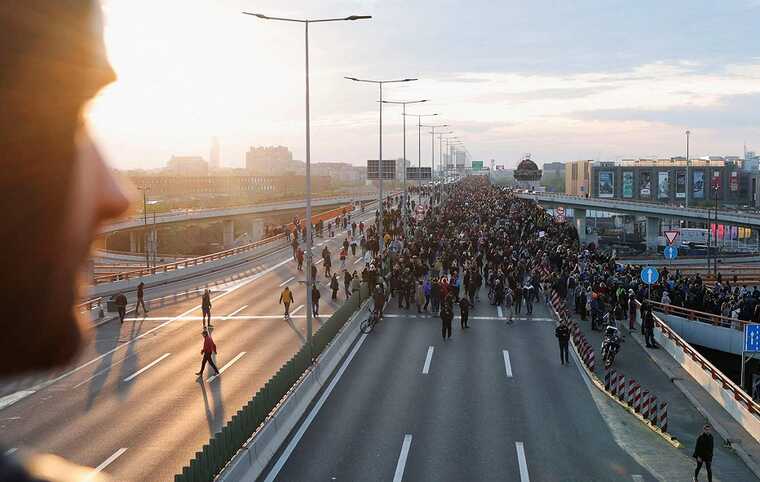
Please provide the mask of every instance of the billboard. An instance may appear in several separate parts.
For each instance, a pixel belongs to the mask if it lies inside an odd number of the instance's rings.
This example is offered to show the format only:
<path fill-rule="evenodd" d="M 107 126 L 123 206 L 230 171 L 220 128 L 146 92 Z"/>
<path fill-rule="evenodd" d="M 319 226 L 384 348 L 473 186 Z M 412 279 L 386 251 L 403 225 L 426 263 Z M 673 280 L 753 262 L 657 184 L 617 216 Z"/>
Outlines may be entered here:
<path fill-rule="evenodd" d="M 686 198 L 686 172 L 680 171 L 676 173 L 676 185 L 675 198 Z"/>
<path fill-rule="evenodd" d="M 669 198 L 669 173 L 666 171 L 659 171 L 658 174 L 658 198 L 665 199 Z"/>
<path fill-rule="evenodd" d="M 633 187 L 634 183 L 634 173 L 631 171 L 624 171 L 622 174 L 623 177 L 622 182 L 622 194 L 624 198 L 632 198 L 634 189 Z"/>
<path fill-rule="evenodd" d="M 394 180 L 395 178 L 396 160 L 382 160 L 382 180 Z M 367 160 L 367 180 L 380 180 L 379 160 Z"/>
<path fill-rule="evenodd" d="M 697 199 L 704 199 L 704 171 L 693 171 L 692 194 L 692 198 Z"/>
<path fill-rule="evenodd" d="M 711 196 L 719 195 L 721 187 L 720 170 L 714 170 L 713 173 L 710 186 L 711 186 Z"/>
<path fill-rule="evenodd" d="M 483 170 L 483 166 L 484 162 L 482 161 L 472 161 L 472 170 L 475 171 Z"/>
<path fill-rule="evenodd" d="M 614 173 L 611 171 L 600 171 L 599 176 L 598 197 L 603 198 L 610 198 L 614 197 Z"/>
<path fill-rule="evenodd" d="M 639 183 L 640 197 L 645 198 L 650 197 L 652 192 L 651 179 L 651 173 L 647 172 L 641 172 L 640 177 Z"/>
<path fill-rule="evenodd" d="M 424 167 L 420 168 L 416 167 L 407 167 L 406 172 L 406 180 L 430 180 L 432 177 L 432 171 L 430 167 Z"/>

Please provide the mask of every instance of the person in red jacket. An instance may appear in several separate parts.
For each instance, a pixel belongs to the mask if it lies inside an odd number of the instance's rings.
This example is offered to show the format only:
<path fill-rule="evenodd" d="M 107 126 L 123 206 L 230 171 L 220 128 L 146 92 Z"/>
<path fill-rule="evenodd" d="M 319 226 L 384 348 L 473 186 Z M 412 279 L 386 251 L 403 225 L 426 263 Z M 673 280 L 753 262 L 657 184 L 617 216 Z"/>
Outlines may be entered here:
<path fill-rule="evenodd" d="M 200 371 L 195 374 L 202 377 L 207 361 L 214 370 L 215 370 L 217 375 L 219 375 L 219 371 L 214 362 L 211 354 L 216 354 L 217 351 L 216 346 L 208 331 L 204 330 L 201 335 L 204 337 L 204 342 L 203 347 L 201 353 L 203 357 L 202 363 Z"/>

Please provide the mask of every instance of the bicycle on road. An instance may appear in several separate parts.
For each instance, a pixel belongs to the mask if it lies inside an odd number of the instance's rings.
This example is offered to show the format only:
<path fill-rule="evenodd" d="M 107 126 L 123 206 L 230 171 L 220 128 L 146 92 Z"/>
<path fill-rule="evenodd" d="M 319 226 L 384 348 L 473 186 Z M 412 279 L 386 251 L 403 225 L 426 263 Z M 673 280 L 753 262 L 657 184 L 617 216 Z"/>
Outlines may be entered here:
<path fill-rule="evenodd" d="M 360 326 L 360 331 L 364 334 L 368 334 L 373 331 L 375 325 L 379 322 L 380 318 L 379 314 L 379 310 L 372 310 L 369 315 L 368 318 L 363 321 Z"/>

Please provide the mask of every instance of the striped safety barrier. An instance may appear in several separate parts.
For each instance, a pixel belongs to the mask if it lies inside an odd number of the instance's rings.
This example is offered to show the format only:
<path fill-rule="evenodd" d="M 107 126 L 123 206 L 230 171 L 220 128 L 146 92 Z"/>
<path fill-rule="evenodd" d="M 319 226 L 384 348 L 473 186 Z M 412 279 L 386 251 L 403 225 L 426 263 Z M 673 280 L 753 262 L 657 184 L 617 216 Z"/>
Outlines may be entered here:
<path fill-rule="evenodd" d="M 616 390 L 617 394 L 617 398 L 621 400 L 622 402 L 625 398 L 625 386 L 626 380 L 625 375 L 621 374 L 619 378 L 619 384 Z"/>
<path fill-rule="evenodd" d="M 612 377 L 615 372 L 614 370 L 609 370 L 605 372 L 604 379 L 604 386 L 606 391 L 610 391 Z"/>
<path fill-rule="evenodd" d="M 644 417 L 648 420 L 653 424 L 656 425 L 657 421 L 658 411 L 658 401 L 657 396 L 651 395 L 649 406 L 649 412 L 647 417 Z"/>
<path fill-rule="evenodd" d="M 641 388 L 640 384 L 637 383 L 635 387 L 634 398 L 632 405 L 633 410 L 637 413 L 640 413 L 641 403 Z"/>
<path fill-rule="evenodd" d="M 648 390 L 643 390 L 641 400 L 640 410 L 639 412 L 642 417 L 646 419 L 649 412 L 650 395 Z"/>
<path fill-rule="evenodd" d="M 663 432 L 667 432 L 668 426 L 667 413 L 668 403 L 663 401 L 660 405 L 659 416 L 659 421 L 658 426 Z"/>
<path fill-rule="evenodd" d="M 633 403 L 634 398 L 635 394 L 635 387 L 637 384 L 635 380 L 631 378 L 631 379 L 628 380 L 628 386 L 627 393 L 626 402 L 628 405 L 632 405 Z"/>

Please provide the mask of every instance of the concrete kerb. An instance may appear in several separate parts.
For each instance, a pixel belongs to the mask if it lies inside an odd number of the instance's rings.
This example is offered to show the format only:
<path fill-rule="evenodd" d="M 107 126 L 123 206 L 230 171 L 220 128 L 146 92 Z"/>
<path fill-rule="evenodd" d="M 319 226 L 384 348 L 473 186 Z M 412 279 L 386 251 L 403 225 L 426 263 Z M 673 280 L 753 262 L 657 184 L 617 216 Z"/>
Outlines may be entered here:
<path fill-rule="evenodd" d="M 676 386 L 695 408 L 710 424 L 720 436 L 736 453 L 750 470 L 760 479 L 760 465 L 736 440 L 731 438 L 727 429 L 712 415 L 703 406 L 683 385 L 680 378 L 676 376 L 666 367 L 658 362 L 651 352 L 645 349 L 646 354 L 672 382 Z M 643 349 L 645 344 L 637 337 L 632 337 Z M 656 341 L 662 345 L 662 336 L 658 336 Z M 656 330 L 656 334 L 661 334 L 661 330 Z M 637 324 L 641 323 L 637 315 Z"/>
<path fill-rule="evenodd" d="M 312 367 L 289 393 L 286 398 L 258 431 L 246 443 L 216 479 L 218 481 L 229 482 L 241 480 L 256 480 L 266 469 L 281 446 L 306 412 L 313 401 L 319 394 L 322 388 L 328 381 L 340 362 L 359 336 L 360 323 L 356 320 L 366 313 L 367 307 L 372 301 L 367 298 L 341 329 L 334 339 L 318 358 Z"/>
<path fill-rule="evenodd" d="M 674 437 L 669 434 L 664 432 L 658 427 L 637 413 L 633 409 L 606 390 L 603 382 L 596 375 L 583 361 L 583 357 L 574 340 L 573 339 L 572 347 L 585 373 L 595 386 L 610 399 L 614 401 L 653 432 L 658 435 L 675 448 L 681 448 L 682 444 Z M 555 307 L 550 303 L 549 305 L 558 325 L 561 318 Z"/>

